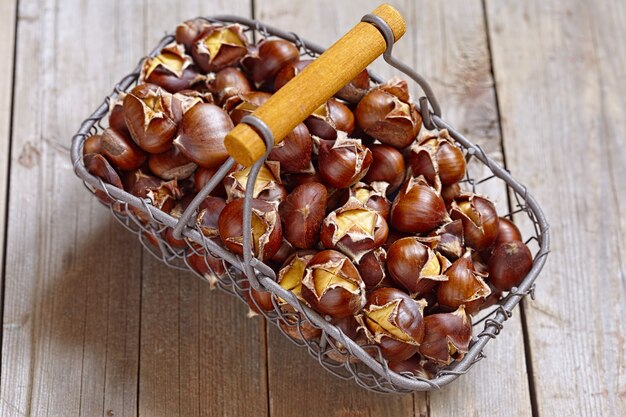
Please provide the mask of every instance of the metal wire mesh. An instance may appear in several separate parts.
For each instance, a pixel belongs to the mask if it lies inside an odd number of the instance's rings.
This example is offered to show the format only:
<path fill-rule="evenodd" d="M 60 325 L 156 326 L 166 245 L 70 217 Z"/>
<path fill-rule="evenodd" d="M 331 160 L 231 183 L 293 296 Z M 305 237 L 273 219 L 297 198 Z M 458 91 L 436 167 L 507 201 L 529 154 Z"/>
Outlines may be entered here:
<path fill-rule="evenodd" d="M 495 305 L 474 320 L 474 335 L 469 351 L 464 358 L 439 371 L 432 379 L 426 379 L 407 373 L 399 374 L 391 371 L 377 346 L 360 346 L 322 316 L 301 303 L 296 296 L 276 283 L 276 275 L 271 268 L 254 258 L 247 262 L 227 251 L 214 241 L 205 237 L 196 222 L 180 221 L 151 205 L 149 200 L 140 199 L 93 176 L 85 168 L 82 157 L 83 142 L 90 135 L 101 131 L 111 104 L 118 95 L 132 88 L 139 78 L 143 58 L 133 72 L 124 77 L 91 116 L 84 121 L 73 138 L 71 154 L 75 172 L 91 192 L 100 191 L 101 201 L 109 207 L 112 214 L 123 226 L 136 235 L 147 251 L 170 267 L 184 271 L 191 271 L 209 284 L 246 302 L 258 303 L 250 294 L 254 287 L 272 292 L 274 309 L 268 312 L 257 305 L 257 310 L 295 344 L 304 348 L 328 371 L 340 378 L 353 381 L 369 390 L 385 393 L 427 391 L 440 388 L 465 373 L 477 362 L 484 358 L 483 349 L 487 342 L 498 335 L 517 304 L 527 295 L 533 296 L 534 282 L 545 262 L 549 246 L 548 224 L 538 204 L 525 187 L 489 157 L 480 147 L 473 144 L 443 120 L 438 106 L 427 83 L 411 69 L 393 58 L 390 45 L 384 57 L 392 65 L 398 68 L 418 83 L 427 94 L 419 100 L 426 127 L 446 128 L 465 153 L 468 161 L 468 170 L 464 185 L 467 190 L 477 191 L 488 183 L 498 182 L 509 189 L 512 210 L 505 216 L 525 216 L 533 226 L 534 233 L 526 242 L 535 251 L 533 267 L 519 286 L 511 291 Z M 298 36 L 250 19 L 234 16 L 217 16 L 202 18 L 217 24 L 239 23 L 253 38 L 275 36 L 294 42 L 304 56 L 316 57 L 323 52 L 323 48 L 302 39 Z M 180 232 L 184 247 L 173 246 L 162 236 L 169 227 Z M 174 35 L 166 35 L 148 56 L 154 56 L 167 44 L 174 40 Z M 253 271 L 253 278 L 248 280 L 244 274 L 245 270 Z M 200 193 L 206 195 L 211 191 L 209 186 Z M 377 22 L 363 18 L 378 27 Z M 374 81 L 383 82 L 380 78 L 373 76 Z M 284 302 L 294 309 L 286 309 Z M 190 207 L 190 215 L 196 207 Z M 379 28 L 384 36 L 384 28 Z"/>

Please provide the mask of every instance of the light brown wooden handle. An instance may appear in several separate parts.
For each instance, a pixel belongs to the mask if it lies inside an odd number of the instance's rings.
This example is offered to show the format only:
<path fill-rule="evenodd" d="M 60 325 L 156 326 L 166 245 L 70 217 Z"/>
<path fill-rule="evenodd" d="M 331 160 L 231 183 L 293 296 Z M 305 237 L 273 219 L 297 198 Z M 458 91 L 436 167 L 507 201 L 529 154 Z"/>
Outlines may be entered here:
<path fill-rule="evenodd" d="M 376 27 L 370 23 L 360 22 L 301 72 L 286 84 L 252 114 L 264 122 L 272 132 L 277 144 L 315 110 L 329 99 L 386 50 L 386 43 L 384 37 Z M 245 166 L 250 166 L 265 154 L 266 147 L 262 137 L 249 125 L 241 123 L 228 133 L 225 139 L 225 146 L 231 156 L 239 163 Z M 406 31 L 406 24 L 404 19 L 396 9 L 384 3 L 371 13 L 385 20 L 392 29 L 396 42 Z"/>

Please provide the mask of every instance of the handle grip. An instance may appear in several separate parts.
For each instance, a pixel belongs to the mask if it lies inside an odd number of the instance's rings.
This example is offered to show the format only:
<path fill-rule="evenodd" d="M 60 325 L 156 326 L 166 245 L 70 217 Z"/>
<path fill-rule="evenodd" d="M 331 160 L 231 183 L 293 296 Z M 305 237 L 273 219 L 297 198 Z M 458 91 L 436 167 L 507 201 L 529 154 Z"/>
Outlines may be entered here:
<path fill-rule="evenodd" d="M 379 29 L 370 23 L 360 22 L 301 72 L 274 94 L 261 106 L 253 112 L 253 116 L 263 121 L 272 133 L 276 143 L 280 142 L 300 123 L 348 83 L 386 50 L 387 44 Z M 228 133 L 225 139 L 225 147 L 234 160 L 245 166 L 251 166 L 266 153 L 266 147 L 263 138 L 249 124 L 241 123 Z M 406 22 L 399 12 L 390 5 L 382 4 L 371 13 L 381 18 L 392 28 L 395 42 L 406 33 Z"/>

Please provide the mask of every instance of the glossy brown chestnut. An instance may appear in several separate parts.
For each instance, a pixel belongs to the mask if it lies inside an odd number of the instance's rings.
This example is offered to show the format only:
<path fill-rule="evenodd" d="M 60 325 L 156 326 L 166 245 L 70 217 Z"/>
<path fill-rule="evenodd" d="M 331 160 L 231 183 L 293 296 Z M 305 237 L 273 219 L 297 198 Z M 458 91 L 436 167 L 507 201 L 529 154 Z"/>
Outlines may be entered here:
<path fill-rule="evenodd" d="M 354 115 L 348 107 L 336 99 L 331 98 L 312 113 L 304 122 L 312 135 L 328 140 L 333 140 L 337 139 L 337 131 L 341 131 L 350 135 L 354 129 Z"/>
<path fill-rule="evenodd" d="M 300 57 L 298 48 L 291 42 L 281 39 L 267 39 L 260 42 L 255 50 L 248 54 L 242 61 L 242 65 L 251 75 L 254 82 L 258 85 L 271 82 L 279 71 L 287 64 L 297 62 Z"/>
<path fill-rule="evenodd" d="M 198 167 L 194 175 L 194 185 L 195 191 L 199 193 L 204 187 L 213 177 L 219 168 L 220 167 L 206 168 L 202 167 Z M 210 194 L 211 195 L 217 197 L 226 198 L 226 191 L 222 181 L 219 181 L 216 186 Z"/>
<path fill-rule="evenodd" d="M 453 263 L 445 272 L 449 280 L 440 283 L 437 289 L 437 299 L 440 305 L 455 309 L 464 304 L 465 310 L 469 315 L 477 312 L 486 297 L 490 295 L 491 291 L 481 275 L 475 269 L 471 259 L 471 253 L 468 251 L 460 258 Z"/>
<path fill-rule="evenodd" d="M 340 90 L 336 94 L 335 96 L 352 104 L 356 104 L 366 95 L 369 90 L 370 84 L 370 79 L 368 71 L 366 69 L 361 71 L 358 75 Z"/>
<path fill-rule="evenodd" d="M 118 188 L 123 189 L 122 182 L 118 174 L 105 158 L 105 157 L 99 154 L 91 153 L 85 155 L 83 159 L 86 169 L 93 175 L 101 179 L 105 183 L 110 184 Z M 106 204 L 112 204 L 115 200 L 109 197 L 106 192 L 96 189 L 95 193 L 98 198 L 99 199 Z"/>
<path fill-rule="evenodd" d="M 414 233 L 425 233 L 434 229 L 445 221 L 448 217 L 444 201 L 441 197 L 433 188 L 420 178 L 411 177 L 404 185 L 393 202 L 390 214 L 390 221 L 392 226 L 401 232 Z"/>
<path fill-rule="evenodd" d="M 347 188 L 356 183 L 366 174 L 372 161 L 372 156 L 371 151 L 361 144 L 361 140 L 340 137 L 331 145 L 324 142 L 320 145 L 318 161 L 320 175 L 325 182 L 335 188 Z"/>
<path fill-rule="evenodd" d="M 283 224 L 284 238 L 295 247 L 301 249 L 306 249 L 313 248 L 315 244 L 319 241 L 319 234 L 325 214 L 327 192 L 325 187 L 319 183 L 308 183 L 297 187 L 289 194 L 285 200 L 280 206 L 280 214 Z"/>
<path fill-rule="evenodd" d="M 146 160 L 147 156 L 140 148 L 136 146 L 130 138 L 121 133 L 110 128 L 108 128 L 103 131 L 100 144 L 102 153 L 115 167 L 121 170 L 128 171 L 134 170 L 143 165 Z"/>
<path fill-rule="evenodd" d="M 220 215 L 226 205 L 226 201 L 223 199 L 218 197 L 208 196 L 202 202 L 198 208 L 198 213 L 196 217 L 196 224 L 204 236 L 210 237 L 215 237 L 219 236 L 218 225 Z"/>
<path fill-rule="evenodd" d="M 463 255 L 464 251 L 463 225 L 460 220 L 455 220 L 445 224 L 429 235 L 439 237 L 439 241 L 436 250 L 451 259 L 456 259 Z"/>
<path fill-rule="evenodd" d="M 256 91 L 250 91 L 252 92 L 243 93 L 233 97 L 226 102 L 224 107 L 226 111 L 228 111 L 231 118 L 234 124 L 239 124 L 244 117 L 253 113 L 256 109 L 267 101 L 272 96 L 269 93 Z"/>
<path fill-rule="evenodd" d="M 84 140 L 83 145 L 83 155 L 92 154 L 100 154 L 102 151 L 102 135 L 96 134 L 88 137 Z"/>
<path fill-rule="evenodd" d="M 367 303 L 362 313 L 356 317 L 365 331 L 369 340 L 378 344 L 384 357 L 390 361 L 405 361 L 417 353 L 424 336 L 424 326 L 423 311 L 425 304 L 424 300 L 416 301 L 400 290 L 393 288 L 380 288 L 368 293 Z"/>
<path fill-rule="evenodd" d="M 468 351 L 472 335 L 472 327 L 471 318 L 465 313 L 465 309 L 462 304 L 457 310 L 451 313 L 443 313 L 428 315 L 424 319 L 425 336 L 419 348 L 420 354 L 426 358 L 435 362 L 441 365 L 448 365 L 454 361 L 461 360 Z"/>
<path fill-rule="evenodd" d="M 173 228 L 168 227 L 160 234 L 171 247 L 173 249 L 186 249 L 188 246 L 188 242 L 184 237 L 179 239 L 179 238 L 174 237 Z M 196 194 L 184 194 L 177 202 L 174 207 L 169 213 L 173 217 L 176 219 L 179 219 L 187 208 L 194 198 Z"/>
<path fill-rule="evenodd" d="M 494 287 L 502 291 L 509 291 L 514 287 L 518 286 L 531 269 L 533 264 L 532 255 L 527 246 L 522 241 L 513 241 L 500 244 L 495 248 L 490 258 L 488 266 L 489 275 L 488 280 Z"/>
<path fill-rule="evenodd" d="M 252 238 L 251 242 L 254 256 L 262 260 L 269 259 L 277 252 L 281 245 L 282 239 L 282 232 L 280 220 L 278 213 L 275 207 L 269 203 L 256 199 L 252 199 L 252 228 L 251 232 Z M 243 212 L 244 199 L 237 199 L 227 204 L 219 216 L 218 225 L 219 234 L 222 241 L 230 251 L 239 255 L 243 255 Z"/>
<path fill-rule="evenodd" d="M 244 293 L 247 302 L 250 308 L 249 316 L 259 315 L 263 316 L 262 311 L 269 312 L 274 310 L 274 305 L 272 301 L 273 296 L 271 292 L 262 290 L 256 290 L 248 285 L 247 286 L 247 280 L 243 287 L 245 288 Z"/>
<path fill-rule="evenodd" d="M 282 186 L 280 178 L 280 168 L 277 162 L 267 161 L 261 168 L 255 182 L 252 194 L 253 198 L 257 198 L 272 203 L 276 208 L 286 198 L 287 194 L 286 189 Z M 240 166 L 226 176 L 223 181 L 229 201 L 244 197 L 251 168 L 244 168 Z"/>
<path fill-rule="evenodd" d="M 135 143 L 146 152 L 155 153 L 165 152 L 171 147 L 171 143 L 177 131 L 179 122 L 182 116 L 182 109 L 180 101 L 171 94 L 160 87 L 152 84 L 140 84 L 131 90 L 125 97 L 123 103 L 125 122 Z"/>
<path fill-rule="evenodd" d="M 169 92 L 173 93 L 190 88 L 192 85 L 205 79 L 197 70 L 193 64 L 192 58 L 186 54 L 183 45 L 174 42 L 165 46 L 157 56 L 147 58 L 142 69 L 140 80 L 160 86 Z"/>
<path fill-rule="evenodd" d="M 407 147 L 416 137 L 422 125 L 422 119 L 414 104 L 408 102 L 408 87 L 405 81 L 394 79 L 388 83 L 372 90 L 361 100 L 357 106 L 355 114 L 357 123 L 365 133 L 385 144 L 401 149 Z"/>
<path fill-rule="evenodd" d="M 283 237 L 280 248 L 279 249 L 270 260 L 275 271 L 278 271 L 283 264 L 285 263 L 288 258 L 296 252 L 296 248 L 295 248 Z"/>
<path fill-rule="evenodd" d="M 195 172 L 197 165 L 182 154 L 178 148 L 174 146 L 165 152 L 158 154 L 151 154 L 148 159 L 148 165 L 152 173 L 165 180 L 175 179 L 180 180 L 187 178 Z"/>
<path fill-rule="evenodd" d="M 247 78 L 243 72 L 236 68 L 232 67 L 227 67 L 218 72 L 213 80 L 209 82 L 208 87 L 209 90 L 217 99 L 218 104 L 223 105 L 226 101 L 232 97 L 252 91 L 252 88 Z"/>
<path fill-rule="evenodd" d="M 280 163 L 280 168 L 282 173 L 298 173 L 311 170 L 312 143 L 310 133 L 304 124 L 301 123 L 280 142 L 273 147 L 268 157 L 268 160 L 275 161 Z"/>
<path fill-rule="evenodd" d="M 388 184 L 385 194 L 390 195 L 397 191 L 404 181 L 405 173 L 405 162 L 402 154 L 396 148 L 386 145 L 378 144 L 368 146 L 372 153 L 372 163 L 367 173 L 363 178 L 363 181 L 371 184 L 375 182 L 379 182 Z"/>
<path fill-rule="evenodd" d="M 314 255 L 307 264 L 302 284 L 301 295 L 313 309 L 323 314 L 327 314 L 335 318 L 346 317 L 357 313 L 365 303 L 365 289 L 364 284 L 356 268 L 346 256 L 334 250 L 325 250 Z"/>
<path fill-rule="evenodd" d="M 194 106 L 185 113 L 181 122 L 179 131 L 179 135 L 174 141 L 174 145 L 188 158 L 199 165 L 208 168 L 214 168 L 220 166 L 229 156 L 224 145 L 224 139 L 226 135 L 234 126 L 233 122 L 225 111 L 214 104 L 201 103 Z"/>
<path fill-rule="evenodd" d="M 461 188 L 459 183 L 455 183 L 447 186 L 442 186 L 441 195 L 444 201 L 447 208 L 449 209 L 452 203 L 457 196 L 461 194 Z"/>
<path fill-rule="evenodd" d="M 130 133 L 126 124 L 123 107 L 123 99 L 125 96 L 125 94 L 120 94 L 117 99 L 114 105 L 113 103 L 109 114 L 109 127 L 130 137 Z"/>
<path fill-rule="evenodd" d="M 477 250 L 484 250 L 493 245 L 499 232 L 499 221 L 495 206 L 491 201 L 484 197 L 474 194 L 464 194 L 457 197 L 451 206 L 450 214 L 453 220 L 459 219 L 463 222 L 465 244 Z"/>
<path fill-rule="evenodd" d="M 451 185 L 462 180 L 465 175 L 466 167 L 466 162 L 463 153 L 460 148 L 454 145 L 453 140 L 446 129 L 439 131 L 429 131 L 421 135 L 419 143 L 414 144 L 411 148 L 408 158 L 408 162 L 414 176 L 418 176 L 423 175 L 428 182 L 433 185 L 439 181 L 443 185 Z"/>
<path fill-rule="evenodd" d="M 494 247 L 496 247 L 503 243 L 506 243 L 516 241 L 522 241 L 522 237 L 521 233 L 517 227 L 510 219 L 503 217 L 499 217 L 498 226 L 498 232 L 497 237 L 494 243 Z"/>
<path fill-rule="evenodd" d="M 291 62 L 287 64 L 279 71 L 275 77 L 274 82 L 274 90 L 276 91 L 283 87 L 288 82 L 297 75 L 313 61 L 311 58 L 306 60 L 300 60 L 296 62 Z"/>
<path fill-rule="evenodd" d="M 362 182 L 358 182 L 358 183 L 349 188 L 349 192 L 345 194 L 340 202 L 342 206 L 351 197 L 355 198 L 365 206 L 376 211 L 386 220 L 388 219 L 391 206 L 391 202 L 385 197 L 386 184 L 377 184 L 375 183 L 373 187 Z"/>
<path fill-rule="evenodd" d="M 212 25 L 204 19 L 196 18 L 197 19 L 188 20 L 178 25 L 175 34 L 175 38 L 176 42 L 184 46 L 187 53 L 191 53 L 192 47 L 204 30 Z"/>
<path fill-rule="evenodd" d="M 226 26 L 206 26 L 193 43 L 191 52 L 196 63 L 203 72 L 216 72 L 226 67 L 233 66 L 239 63 L 240 59 L 247 53 L 247 42 L 241 26 L 237 25 L 230 25 Z"/>
<path fill-rule="evenodd" d="M 136 171 L 134 183 L 130 192 L 135 196 L 143 199 L 147 199 L 149 204 L 167 213 L 171 212 L 174 208 L 177 200 L 182 197 L 182 193 L 178 185 L 176 180 L 164 181 L 154 176 L 145 174 L 140 171 Z M 136 214 L 139 219 L 145 222 L 151 221 L 151 217 L 138 208 L 130 209 Z"/>
<path fill-rule="evenodd" d="M 320 239 L 325 248 L 339 250 L 350 257 L 352 261 L 358 263 L 363 255 L 383 245 L 387 239 L 388 229 L 387 223 L 381 214 L 374 210 L 365 206 L 355 198 L 350 198 L 346 204 L 328 215 L 323 222 L 320 233 Z"/>
<path fill-rule="evenodd" d="M 386 265 L 386 251 L 381 247 L 368 252 L 364 255 L 362 257 L 356 266 L 363 280 L 367 290 L 374 289 L 382 285 L 387 276 Z"/>
<path fill-rule="evenodd" d="M 387 252 L 387 267 L 394 282 L 411 293 L 419 296 L 423 296 L 439 283 L 447 280 L 447 277 L 443 274 L 444 270 L 450 264 L 442 256 L 438 254 L 428 245 L 420 242 L 419 238 L 413 237 L 407 237 L 396 241 L 389 248 Z"/>

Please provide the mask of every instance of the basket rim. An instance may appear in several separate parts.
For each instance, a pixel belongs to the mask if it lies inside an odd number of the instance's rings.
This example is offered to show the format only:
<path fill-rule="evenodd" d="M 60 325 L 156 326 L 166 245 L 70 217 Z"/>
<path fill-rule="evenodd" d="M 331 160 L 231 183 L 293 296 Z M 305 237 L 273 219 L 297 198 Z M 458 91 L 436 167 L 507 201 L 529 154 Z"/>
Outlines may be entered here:
<path fill-rule="evenodd" d="M 533 293 L 535 282 L 547 259 L 550 243 L 549 225 L 545 215 L 538 202 L 525 186 L 485 153 L 483 149 L 473 143 L 436 114 L 430 114 L 432 120 L 437 129 L 444 129 L 473 156 L 487 166 L 494 175 L 504 181 L 525 203 L 527 212 L 538 228 L 536 239 L 540 247 L 533 259 L 533 266 L 519 286 L 511 291 L 496 310 L 494 316 L 485 320 L 484 330 L 473 340 L 469 351 L 462 360 L 454 363 L 453 369 L 445 370 L 429 380 L 392 372 L 385 361 L 381 363 L 316 312 L 300 303 L 293 293 L 284 289 L 269 277 L 274 276 L 273 270 L 261 262 L 254 260 L 252 266 L 263 275 L 258 279 L 266 289 L 284 299 L 313 323 L 333 338 L 343 344 L 351 355 L 356 356 L 377 374 L 388 379 L 393 388 L 384 392 L 429 391 L 443 387 L 467 372 L 477 362 L 484 357 L 483 350 L 487 343 L 498 335 L 505 321 L 510 318 L 514 309 L 526 295 Z M 123 77 L 95 111 L 82 122 L 78 130 L 72 137 L 71 158 L 76 175 L 85 183 L 135 207 L 167 226 L 174 228 L 178 222 L 175 218 L 127 192 L 104 182 L 88 172 L 83 162 L 82 151 L 83 142 L 93 128 L 100 127 L 100 121 L 108 114 L 111 101 L 120 94 L 128 90 L 139 78 L 144 56 L 131 73 Z M 296 35 L 263 23 L 257 20 L 234 15 L 216 15 L 199 18 L 212 22 L 226 24 L 233 23 L 243 25 L 262 34 L 281 37 L 320 55 L 325 49 Z M 222 254 L 223 249 L 194 229 L 187 228 L 184 233 L 189 239 L 206 244 L 208 248 Z M 155 56 L 166 45 L 176 39 L 172 33 L 162 38 L 148 56 Z M 237 269 L 241 269 L 241 259 L 229 252 L 222 258 Z M 384 80 L 370 71 L 371 78 L 380 84 Z"/>

